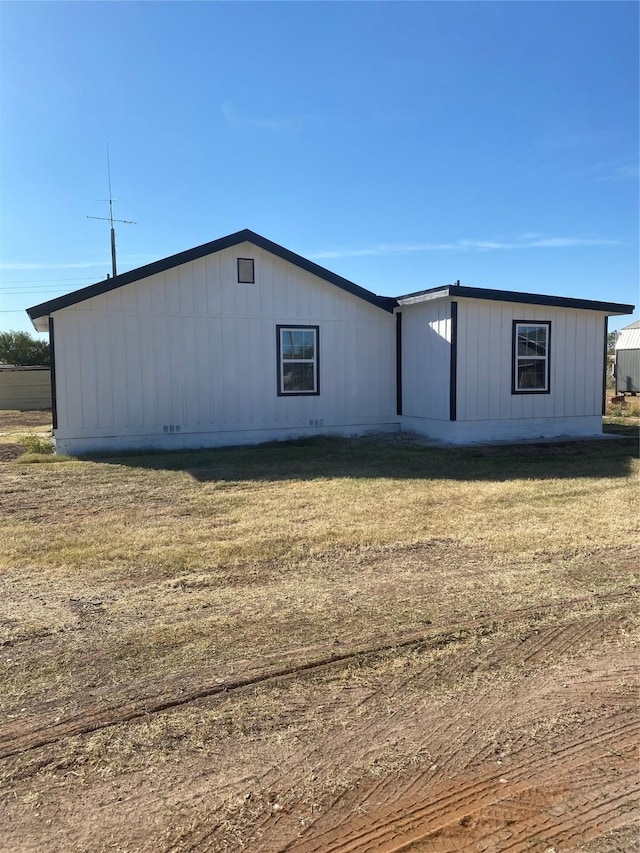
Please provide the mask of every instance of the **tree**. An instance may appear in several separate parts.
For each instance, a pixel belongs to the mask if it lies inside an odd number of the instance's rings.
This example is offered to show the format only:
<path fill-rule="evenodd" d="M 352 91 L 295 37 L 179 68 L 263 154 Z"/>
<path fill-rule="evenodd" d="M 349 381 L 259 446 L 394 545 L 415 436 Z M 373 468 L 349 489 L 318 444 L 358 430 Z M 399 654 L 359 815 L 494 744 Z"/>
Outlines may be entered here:
<path fill-rule="evenodd" d="M 615 355 L 615 346 L 617 341 L 620 334 L 618 331 L 612 331 L 607 334 L 607 355 Z"/>
<path fill-rule="evenodd" d="M 0 364 L 7 364 L 19 366 L 48 366 L 50 362 L 50 352 L 48 342 L 34 338 L 29 333 L 20 331 L 0 332 Z"/>

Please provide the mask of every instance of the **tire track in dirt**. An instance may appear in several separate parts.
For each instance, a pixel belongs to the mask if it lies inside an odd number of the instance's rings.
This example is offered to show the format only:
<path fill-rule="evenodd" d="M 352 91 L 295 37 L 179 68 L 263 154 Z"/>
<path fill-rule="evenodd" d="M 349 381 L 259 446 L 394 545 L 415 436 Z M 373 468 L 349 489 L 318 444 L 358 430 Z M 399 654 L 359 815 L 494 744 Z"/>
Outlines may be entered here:
<path fill-rule="evenodd" d="M 467 762 L 487 760 L 491 747 L 478 743 L 477 730 L 482 727 L 494 709 L 488 707 L 474 709 L 473 726 L 453 727 L 450 720 L 444 720 L 439 728 L 430 730 L 427 743 L 435 738 L 440 744 L 437 764 L 430 767 L 430 775 L 441 778 L 453 773 L 461 753 L 466 755 Z M 532 641 L 548 652 L 554 651 L 554 642 L 563 652 L 578 643 L 597 626 L 602 623 L 602 619 L 587 618 L 575 623 L 571 622 L 546 630 L 536 630 Z M 394 698 L 413 682 L 420 680 L 420 689 L 427 689 L 441 677 L 440 666 L 434 672 L 430 664 L 407 677 L 394 680 L 394 686 L 372 691 L 355 704 L 356 709 L 376 701 Z M 389 718 L 374 718 L 370 724 L 360 728 L 357 734 L 351 738 L 351 746 L 366 762 L 369 752 L 375 752 L 377 744 L 394 733 L 389 728 Z M 295 764 L 277 768 L 277 772 L 272 774 L 274 786 L 281 780 L 281 773 L 294 778 L 304 764 L 321 764 L 321 753 L 332 753 L 343 739 L 344 733 L 339 731 L 323 741 L 322 747 Z M 490 656 L 493 667 L 506 661 L 512 664 L 532 660 L 538 656 L 535 649 L 527 647 L 526 653 L 522 655 L 525 643 L 518 643 L 515 647 L 510 643 Z M 268 814 L 258 818 L 253 827 L 258 831 L 272 820 L 272 816 Z M 409 705 L 414 700 L 410 696 L 405 700 Z M 342 794 L 332 804 L 332 808 L 338 803 Z M 580 624 L 585 621 L 589 623 L 585 628 Z M 623 621 L 621 616 L 615 621 Z"/>
<path fill-rule="evenodd" d="M 496 708 L 501 708 L 499 704 L 486 707 L 482 704 L 474 707 L 471 715 L 459 717 L 456 723 L 452 725 L 452 719 L 443 719 L 437 727 L 428 730 L 426 744 L 431 745 L 430 753 L 437 764 L 429 763 L 421 775 L 413 776 L 409 787 L 404 787 L 404 792 L 410 799 L 413 792 L 426 784 L 436 784 L 447 778 L 455 777 L 460 771 L 460 766 L 477 766 L 497 759 L 496 746 L 476 734 L 488 723 L 491 729 L 496 723 Z M 525 681 L 524 712 L 519 708 L 518 712 L 525 730 L 508 737 L 505 768 L 512 754 L 525 748 L 530 740 L 525 729 L 536 722 L 545 703 L 560 707 L 567 702 L 568 690 L 573 686 L 574 678 L 568 684 L 566 672 L 563 676 L 564 682 L 555 684 L 540 695 L 539 687 L 528 695 L 528 683 Z M 609 682 L 632 675 L 637 678 L 637 667 L 623 666 L 614 674 L 600 669 L 602 677 L 592 676 L 587 696 L 593 694 L 595 688 L 600 688 L 600 698 L 609 702 Z M 374 741 L 385 736 L 384 725 L 379 729 L 374 725 L 350 739 L 350 746 L 357 751 L 362 750 L 367 741 Z M 371 796 L 367 795 L 356 804 L 358 809 L 365 807 Z M 325 741 L 325 748 L 330 752 L 336 745 Z M 507 712 L 508 708 L 502 708 L 502 713 L 497 712 L 500 717 Z M 580 687 L 578 698 L 582 696 L 584 692 Z M 260 825 L 267 823 L 267 819 L 260 821 Z M 629 695 L 627 690 L 626 699 L 628 705 Z M 501 758 L 497 764 L 502 765 Z"/>
<path fill-rule="evenodd" d="M 531 849 L 531 836 L 541 831 L 552 832 L 560 838 L 571 832 L 584 834 L 586 825 L 594 827 L 592 838 L 618 825 L 621 808 L 634 808 L 639 788 L 634 757 L 639 724 L 630 710 L 626 715 L 601 721 L 590 732 L 574 738 L 554 752 L 552 765 L 547 755 L 541 756 L 530 746 L 513 755 L 510 766 L 482 772 L 472 779 L 455 777 L 445 785 L 429 787 L 424 771 L 418 772 L 408 784 L 391 778 L 385 786 L 377 786 L 378 807 L 364 815 L 353 817 L 354 809 L 362 810 L 374 799 L 370 794 L 350 803 L 342 820 L 332 813 L 330 828 L 320 832 L 309 830 L 299 839 L 279 848 L 282 853 L 362 853 L 373 850 L 383 853 L 399 853 L 430 841 L 429 850 L 457 851 L 476 850 L 485 833 L 482 824 L 494 822 L 487 835 L 502 833 L 500 851 L 522 851 Z M 568 800 L 569 815 L 553 814 L 554 806 L 576 783 L 576 776 L 583 771 L 582 797 Z M 605 760 L 613 754 L 619 759 L 621 752 L 625 760 L 623 772 L 617 771 L 604 790 L 602 786 Z M 438 838 L 446 844 L 441 847 L 435 844 Z M 447 845 L 447 835 L 456 845 Z M 595 791 L 602 797 L 594 802 Z"/>
<path fill-rule="evenodd" d="M 411 784 L 402 791 L 406 798 L 418 797 L 425 784 L 436 784 L 459 773 L 461 763 L 467 766 L 479 766 L 500 757 L 498 764 L 502 765 L 502 758 L 525 748 L 528 742 L 526 730 L 509 738 L 505 753 L 499 752 L 496 744 L 478 737 L 478 731 L 495 726 L 496 706 L 492 703 L 475 705 L 471 715 L 463 715 L 455 723 L 447 717 L 425 732 L 426 738 L 423 744 L 426 748 L 437 742 L 437 754 L 428 749 L 436 763 L 425 762 L 427 769 L 420 775 L 411 776 Z M 375 715 L 368 721 L 360 718 L 357 730 L 350 731 L 349 748 L 365 764 L 376 755 L 380 743 L 393 741 L 399 728 L 393 728 L 393 718 L 409 711 L 415 700 L 415 694 L 409 694 L 392 717 Z M 304 775 L 304 767 L 321 766 L 327 754 L 337 754 L 344 745 L 344 730 L 328 732 L 321 744 L 294 761 L 270 769 L 263 777 L 266 790 L 282 790 L 283 778 L 293 784 Z M 565 653 L 573 644 L 578 644 L 604 620 L 590 617 L 584 620 L 577 613 L 578 623 L 566 622 L 559 631 L 554 628 L 534 635 L 534 640 L 547 650 L 552 650 L 554 644 Z M 578 682 L 564 673 L 562 683 L 554 683 L 536 699 L 532 696 L 526 697 L 526 711 L 519 711 L 525 722 L 535 723 L 541 707 L 557 696 L 554 705 L 562 706 L 567 697 L 567 689 Z M 627 676 L 637 676 L 637 668 L 622 666 L 615 674 L 602 670 L 592 675 L 588 696 L 598 687 L 604 699 L 609 700 L 609 682 L 614 683 Z M 364 700 L 359 700 L 352 707 L 360 707 L 363 701 L 384 700 L 401 692 L 402 688 L 420 676 L 423 669 L 409 677 L 397 680 L 395 687 L 374 691 Z M 268 832 L 274 817 L 269 810 L 255 816 L 252 826 L 255 838 L 262 832 Z M 195 851 L 206 850 L 211 829 L 200 828 L 197 839 L 189 849 Z M 359 809 L 365 808 L 378 790 L 377 785 L 357 803 Z M 323 810 L 336 808 L 343 797 L 349 794 L 345 791 L 323 806 Z M 512 645 L 502 647 L 503 651 L 519 653 L 522 646 L 519 642 L 514 649 Z M 590 623 L 587 631 L 581 628 L 582 621 Z M 622 621 L 620 614 L 614 614 L 616 624 Z M 501 663 L 510 663 L 508 653 Z M 579 697 L 585 692 L 580 685 L 578 692 Z"/>
<path fill-rule="evenodd" d="M 478 635 L 487 637 L 506 624 L 528 618 L 538 619 L 542 614 L 585 604 L 606 604 L 626 597 L 640 588 L 634 585 L 620 591 L 597 594 L 506 611 L 489 619 L 484 615 L 457 624 L 444 631 L 430 631 L 389 639 L 384 644 L 366 645 L 306 662 L 252 674 L 247 677 L 223 682 L 205 683 L 192 690 L 183 690 L 177 695 L 162 693 L 129 701 L 88 706 L 75 715 L 59 720 L 50 715 L 26 722 L 20 721 L 4 727 L 0 734 L 0 760 L 56 742 L 62 738 L 89 733 L 100 729 L 141 718 L 188 704 L 197 700 L 272 682 L 279 682 L 344 666 L 355 660 L 374 660 L 394 650 L 409 649 L 437 649 Z"/>

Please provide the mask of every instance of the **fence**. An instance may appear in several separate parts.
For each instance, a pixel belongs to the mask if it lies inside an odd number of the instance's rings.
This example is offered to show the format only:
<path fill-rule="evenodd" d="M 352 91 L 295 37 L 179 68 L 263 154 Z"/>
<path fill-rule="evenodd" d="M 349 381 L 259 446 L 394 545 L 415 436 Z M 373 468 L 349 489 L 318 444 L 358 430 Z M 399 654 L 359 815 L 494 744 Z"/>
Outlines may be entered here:
<path fill-rule="evenodd" d="M 0 410 L 36 410 L 52 408 L 51 392 L 50 367 L 28 367 L 0 366 Z"/>

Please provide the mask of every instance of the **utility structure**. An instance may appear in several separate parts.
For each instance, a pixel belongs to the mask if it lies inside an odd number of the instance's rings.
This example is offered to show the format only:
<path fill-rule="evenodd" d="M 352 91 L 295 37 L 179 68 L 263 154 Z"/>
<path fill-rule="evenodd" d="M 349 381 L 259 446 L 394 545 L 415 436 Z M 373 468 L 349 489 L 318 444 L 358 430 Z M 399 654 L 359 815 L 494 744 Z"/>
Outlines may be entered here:
<path fill-rule="evenodd" d="M 113 219 L 113 203 L 111 183 L 110 166 L 109 151 L 107 145 L 108 186 L 109 185 L 109 217 L 87 216 L 87 218 L 95 219 L 103 221 L 108 221 L 110 225 L 111 251 L 112 271 L 112 275 L 115 279 L 117 275 L 116 246 L 114 223 L 116 222 L 124 224 L 138 224 L 134 221 Z"/>

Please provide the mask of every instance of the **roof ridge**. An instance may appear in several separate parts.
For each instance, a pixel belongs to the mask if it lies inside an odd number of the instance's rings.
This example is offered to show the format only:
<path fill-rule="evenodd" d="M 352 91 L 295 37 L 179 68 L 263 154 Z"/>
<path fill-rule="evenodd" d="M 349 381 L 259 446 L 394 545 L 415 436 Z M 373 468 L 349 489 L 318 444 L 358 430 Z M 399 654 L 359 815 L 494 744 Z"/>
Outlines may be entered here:
<path fill-rule="evenodd" d="M 392 312 L 397 303 L 394 297 L 379 296 L 357 284 L 325 268 L 258 234 L 250 229 L 246 228 L 236 232 L 117 275 L 76 290 L 26 309 L 28 315 L 32 321 L 48 315 L 53 312 L 103 294 L 175 267 L 245 242 L 249 242 L 291 263 L 384 310 Z"/>

